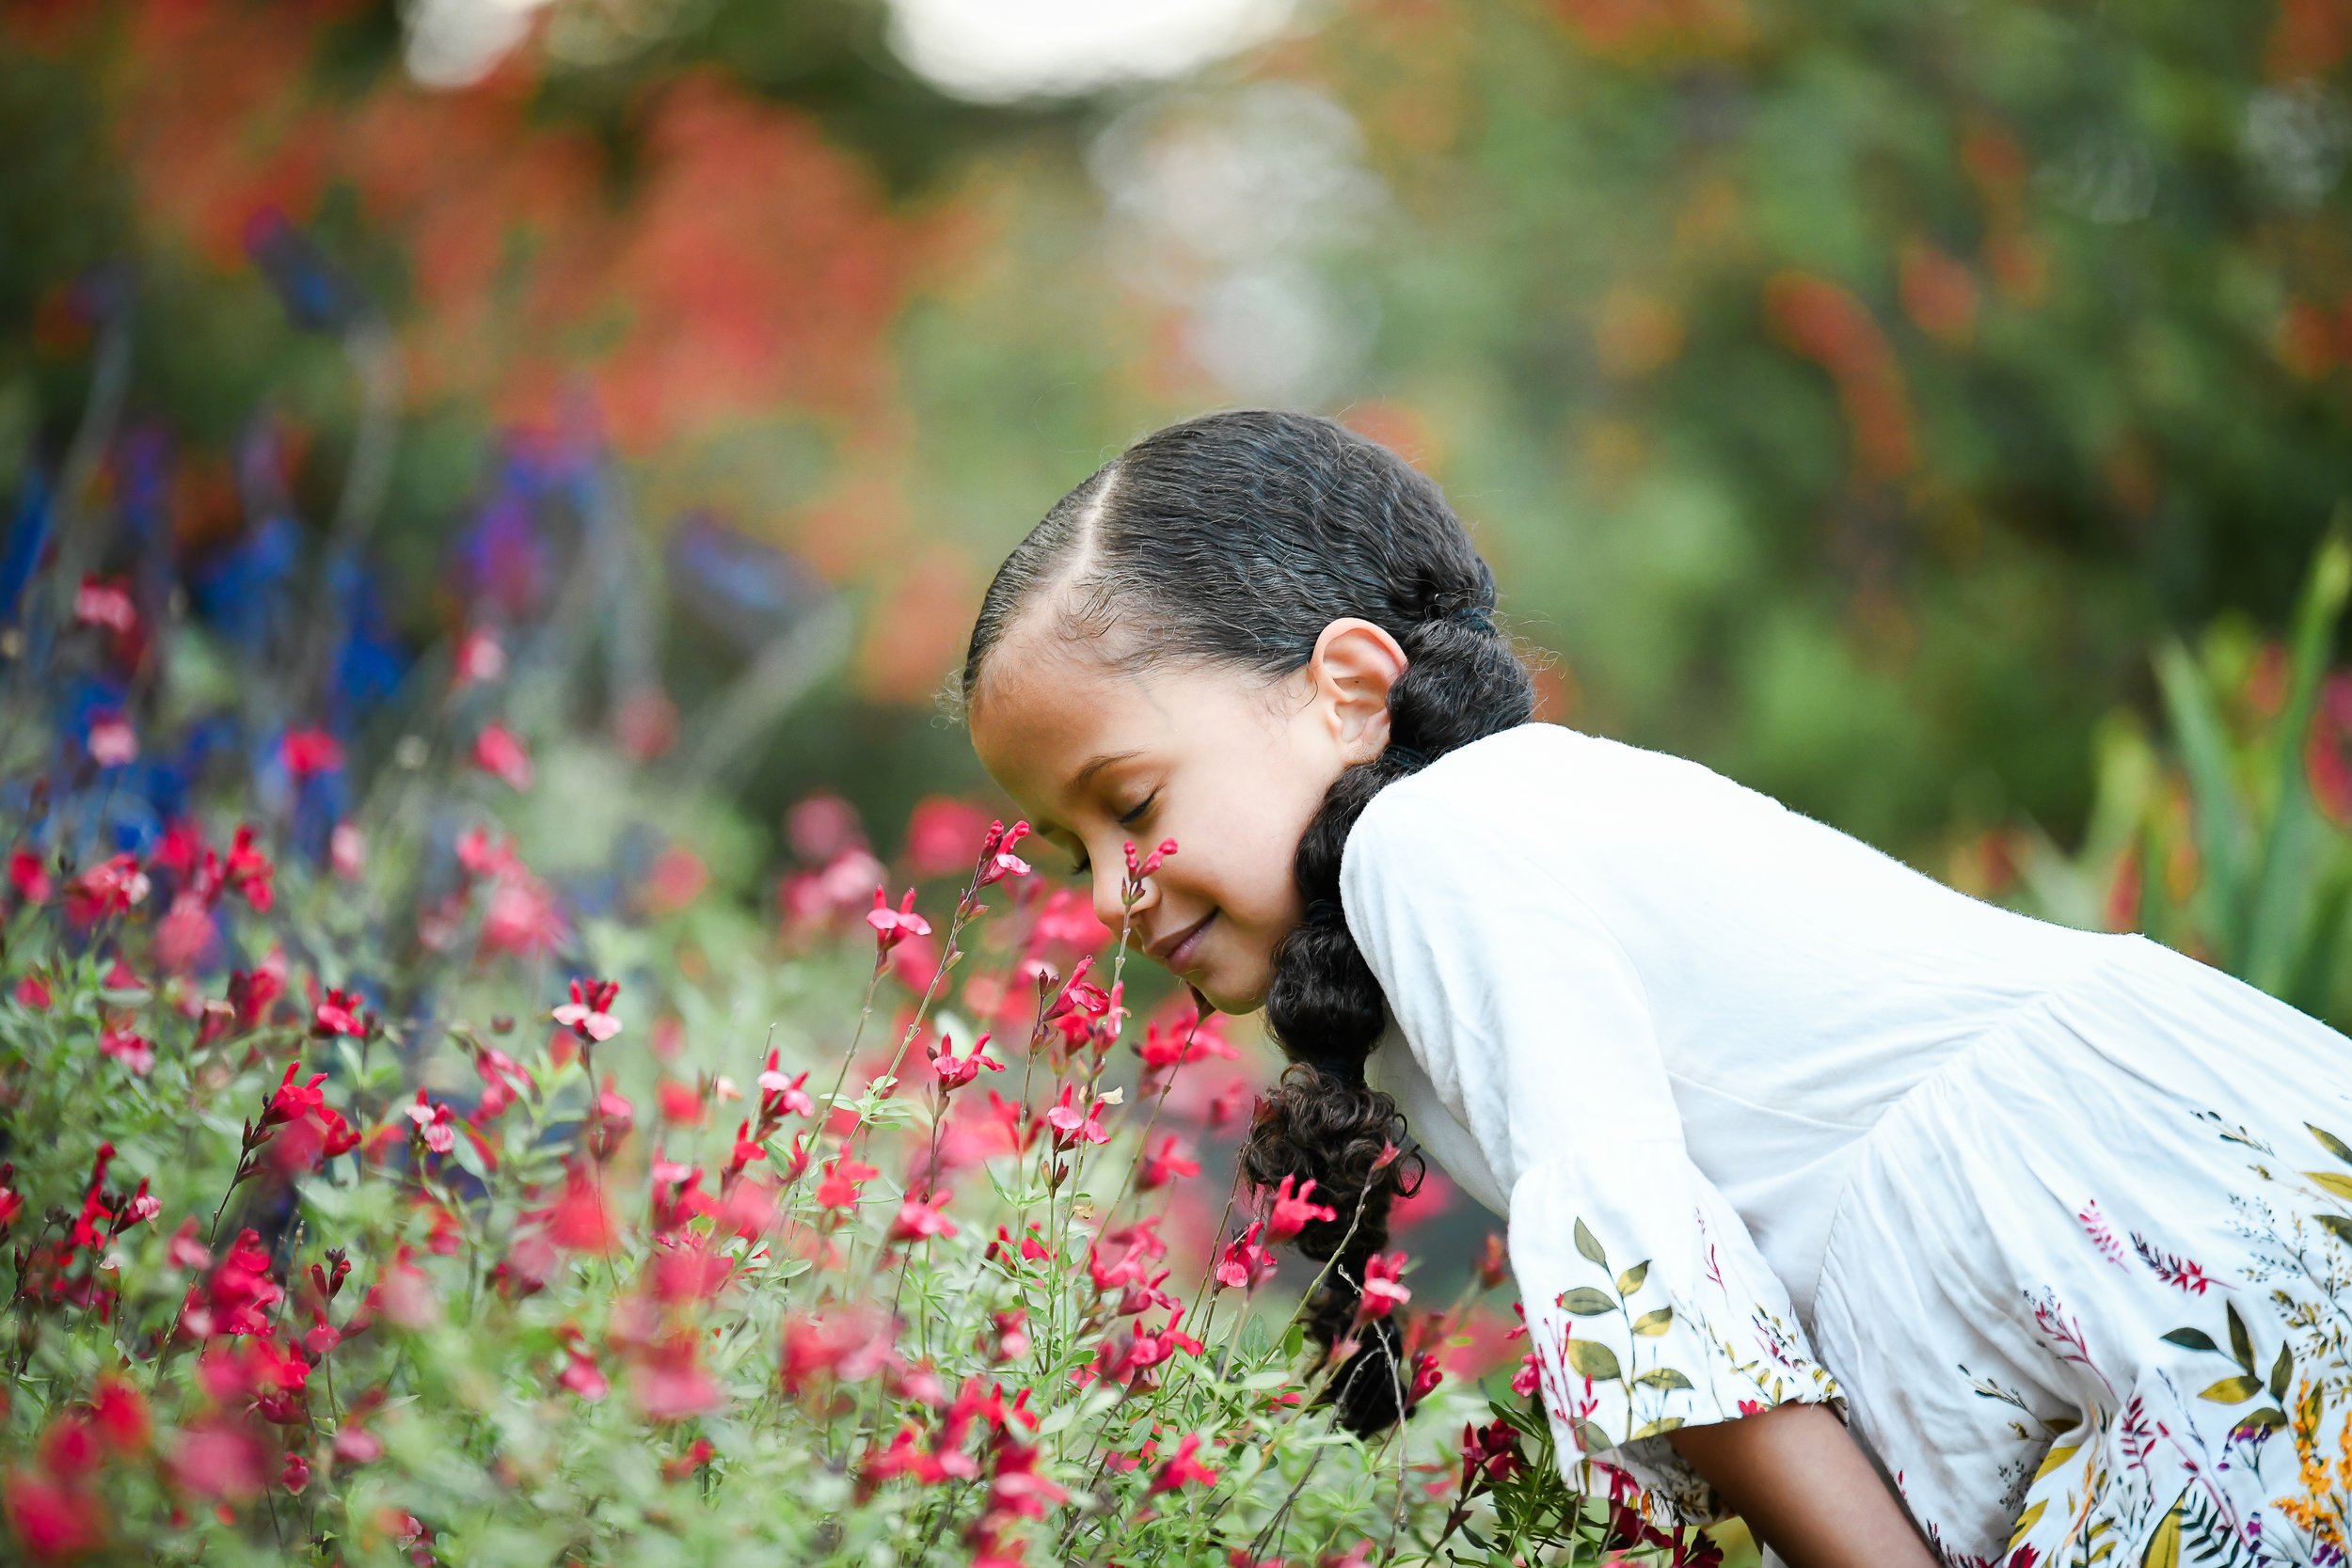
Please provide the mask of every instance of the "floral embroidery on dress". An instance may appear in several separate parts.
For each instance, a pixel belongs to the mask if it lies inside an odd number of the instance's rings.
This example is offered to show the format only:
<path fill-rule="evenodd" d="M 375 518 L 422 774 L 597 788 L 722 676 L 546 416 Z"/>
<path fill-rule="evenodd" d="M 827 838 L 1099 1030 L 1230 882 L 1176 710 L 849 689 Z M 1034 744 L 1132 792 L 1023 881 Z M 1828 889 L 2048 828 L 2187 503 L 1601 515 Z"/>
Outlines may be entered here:
<path fill-rule="evenodd" d="M 1736 1300 L 1724 1279 L 1703 1211 L 1693 1211 L 1707 1259 L 1702 1281 L 1711 1287 L 1715 1305 L 1673 1291 L 1645 1260 L 1613 1271 L 1607 1250 L 1581 1215 L 1574 1222 L 1575 1249 L 1593 1265 L 1597 1284 L 1575 1286 L 1557 1294 L 1559 1333 L 1530 1330 L 1545 1403 L 1582 1458 L 1579 1490 L 1621 1496 L 1628 1475 L 1642 1486 L 1637 1504 L 1651 1522 L 1668 1525 L 1712 1522 L 1727 1512 L 1713 1489 L 1666 1443 L 1664 1434 L 1683 1426 L 1742 1417 L 1791 1402 L 1843 1403 L 1836 1380 L 1814 1357 L 1800 1332 L 1760 1301 Z M 1687 1370 L 1669 1362 L 1677 1350 L 1703 1354 Z M 1621 1463 L 1595 1459 L 1614 1449 Z M 1578 1332 L 1580 1323 L 1607 1333 Z M 1700 1337 L 1696 1344 L 1677 1328 Z"/>
<path fill-rule="evenodd" d="M 2267 1190 L 2232 1196 L 2230 1229 L 2246 1242 L 2237 1282 L 2137 1229 L 2118 1236 L 2094 1199 L 2076 1215 L 2085 1243 L 2110 1264 L 2132 1259 L 2163 1289 L 2180 1293 L 2196 1316 L 2161 1336 L 2175 1354 L 2153 1356 L 2146 1370 L 2120 1389 L 2055 1289 L 2026 1290 L 2024 1303 L 2048 1354 L 2090 1375 L 2090 1408 L 2051 1443 L 2032 1477 L 2008 1547 L 1988 1557 L 1946 1548 L 1932 1521 L 1921 1523 L 1951 1568 L 2091 1568 L 2096 1565 L 2344 1568 L 2352 1521 L 2352 1146 L 2330 1131 L 2306 1122 L 2316 1149 L 2300 1160 L 2208 1110 L 2198 1115 L 2220 1138 L 2254 1151 L 2247 1167 Z M 1975 1392 L 2011 1402 L 2039 1424 L 2049 1425 L 2019 1394 L 1980 1380 Z M 2026 1424 L 2013 1423 L 2020 1440 L 2032 1440 Z"/>

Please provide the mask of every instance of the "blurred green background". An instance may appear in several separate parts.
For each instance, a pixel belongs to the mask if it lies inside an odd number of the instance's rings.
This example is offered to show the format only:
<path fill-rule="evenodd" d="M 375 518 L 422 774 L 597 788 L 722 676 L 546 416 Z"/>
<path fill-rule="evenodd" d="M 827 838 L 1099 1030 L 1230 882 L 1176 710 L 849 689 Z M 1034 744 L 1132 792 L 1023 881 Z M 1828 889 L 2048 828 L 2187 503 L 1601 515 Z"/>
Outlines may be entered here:
<path fill-rule="evenodd" d="M 615 653 L 610 702 L 577 723 L 640 724 L 639 752 L 684 744 L 772 841 L 789 801 L 824 788 L 893 823 L 924 794 L 988 790 L 960 733 L 933 709 L 993 565 L 1062 491 L 1142 431 L 1212 405 L 1267 403 L 1325 409 L 1391 443 L 1440 479 L 1499 569 L 1505 623 L 1549 655 L 1547 716 L 1697 758 L 1943 875 L 1986 830 L 2024 822 L 2074 844 L 2090 817 L 2093 726 L 2118 705 L 2158 712 L 2151 645 L 2234 613 L 2256 638 L 2281 627 L 2352 466 L 2352 4 L 1768 3 L 1764 0 L 1211 0 L 1089 9 L 1032 0 L 493 0 L 19 1 L 0 31 L 0 495 L 64 468 L 124 321 L 120 420 L 170 451 L 159 513 L 174 551 L 227 551 L 271 511 L 324 534 L 372 451 L 387 465 L 364 533 L 387 648 L 415 653 L 462 629 L 453 562 L 496 549 L 501 470 L 516 448 L 590 430 L 614 451 L 644 594 L 568 605 Z"/>

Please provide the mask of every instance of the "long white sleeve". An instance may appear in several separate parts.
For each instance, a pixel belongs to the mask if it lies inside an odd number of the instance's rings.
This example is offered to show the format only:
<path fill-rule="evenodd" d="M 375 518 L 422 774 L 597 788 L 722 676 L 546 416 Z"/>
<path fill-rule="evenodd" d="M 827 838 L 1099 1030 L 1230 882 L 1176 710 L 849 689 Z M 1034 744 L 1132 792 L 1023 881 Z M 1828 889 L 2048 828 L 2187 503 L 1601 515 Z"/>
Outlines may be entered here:
<path fill-rule="evenodd" d="M 1487 1165 L 1465 1184 L 1506 1195 L 1509 1247 L 1562 1465 L 1572 1483 L 1594 1485 L 1583 1460 L 1626 1470 L 1644 1490 L 1659 1522 L 1707 1523 L 1724 1514 L 1718 1499 L 1661 1437 L 1670 1429 L 1732 1418 L 1790 1401 L 1839 1401 L 1836 1386 L 1812 1354 L 1784 1286 L 1759 1254 L 1741 1217 L 1691 1159 L 1642 978 L 1618 940 L 1554 868 L 1528 856 L 1507 820 L 1449 809 L 1443 795 L 1391 789 L 1372 801 L 1348 841 L 1341 879 L 1344 916 L 1429 1084 Z"/>

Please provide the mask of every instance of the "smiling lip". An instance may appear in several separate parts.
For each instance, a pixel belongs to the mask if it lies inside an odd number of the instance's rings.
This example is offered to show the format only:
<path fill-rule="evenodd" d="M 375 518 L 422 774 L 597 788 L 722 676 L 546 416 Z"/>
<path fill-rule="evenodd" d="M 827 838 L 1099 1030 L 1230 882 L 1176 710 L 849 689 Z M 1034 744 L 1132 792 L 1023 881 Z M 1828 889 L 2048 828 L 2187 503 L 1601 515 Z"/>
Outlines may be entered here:
<path fill-rule="evenodd" d="M 1174 939 L 1171 945 L 1164 952 L 1156 954 L 1162 963 L 1172 971 L 1179 969 L 1192 955 L 1197 948 L 1202 935 L 1216 916 L 1213 911 Z"/>

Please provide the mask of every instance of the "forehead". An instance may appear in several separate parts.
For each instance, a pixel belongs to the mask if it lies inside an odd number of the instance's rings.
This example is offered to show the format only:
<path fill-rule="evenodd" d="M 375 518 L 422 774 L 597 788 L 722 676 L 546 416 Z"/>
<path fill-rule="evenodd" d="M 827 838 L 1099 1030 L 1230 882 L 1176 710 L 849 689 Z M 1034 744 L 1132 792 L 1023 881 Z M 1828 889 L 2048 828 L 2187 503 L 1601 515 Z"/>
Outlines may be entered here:
<path fill-rule="evenodd" d="M 982 766 L 1019 803 L 1041 832 L 1056 830 L 1071 798 L 1084 791 L 1072 786 L 1078 770 L 1101 755 L 1133 752 L 1139 762 L 1168 756 L 1207 733 L 1244 695 L 1231 674 L 1200 668 L 1158 668 L 1145 673 L 1115 670 L 1088 646 L 1055 638 L 1031 625 L 1017 626 L 991 655 L 968 716 L 970 736 Z M 1120 762 L 1101 768 L 1089 784 L 1118 776 Z"/>

